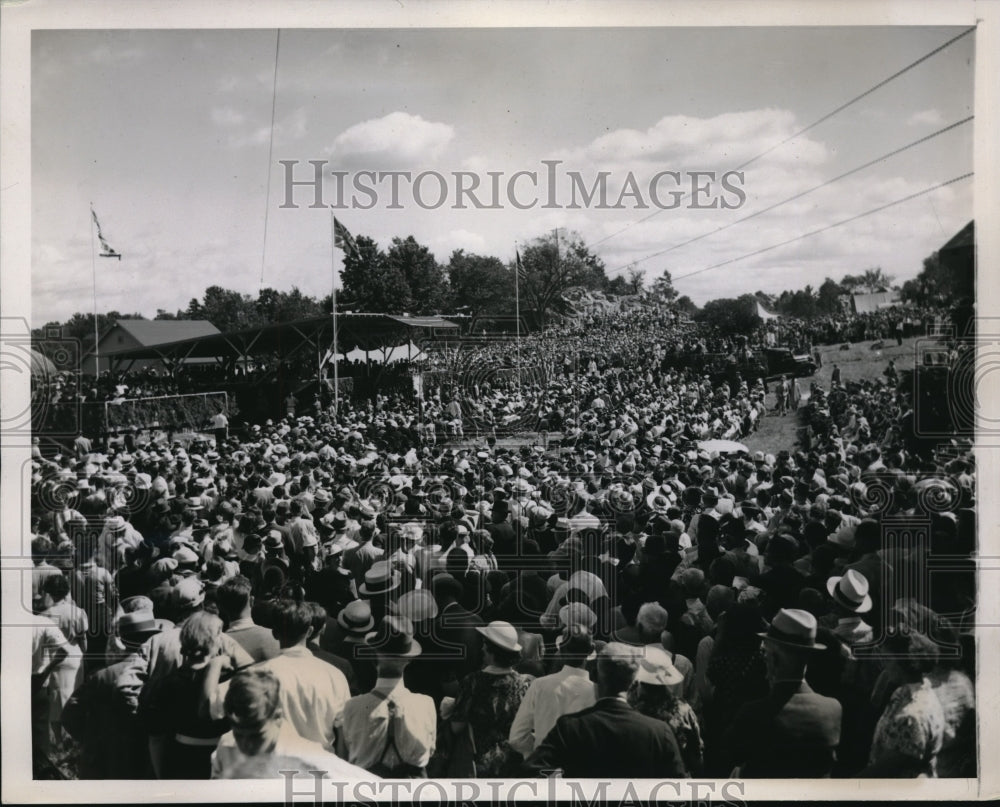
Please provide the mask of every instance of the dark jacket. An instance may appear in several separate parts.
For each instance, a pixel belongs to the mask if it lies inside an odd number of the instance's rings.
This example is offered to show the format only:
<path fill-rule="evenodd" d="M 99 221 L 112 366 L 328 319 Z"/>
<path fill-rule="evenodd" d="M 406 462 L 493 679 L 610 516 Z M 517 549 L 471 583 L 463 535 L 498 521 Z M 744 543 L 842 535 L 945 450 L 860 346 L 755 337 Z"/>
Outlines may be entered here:
<path fill-rule="evenodd" d="M 565 778 L 678 778 L 686 776 L 685 767 L 674 735 L 666 723 L 643 715 L 619 697 L 599 699 L 594 706 L 576 713 L 562 716 L 543 741 L 524 763 L 525 772 L 535 776 L 547 770 L 562 769 Z"/>
<path fill-rule="evenodd" d="M 419 639 L 423 653 L 409 665 L 415 668 L 411 674 L 419 692 L 430 695 L 438 702 L 446 695 L 455 695 L 451 691 L 464 676 L 482 667 L 481 653 L 483 637 L 475 628 L 485 624 L 481 618 L 466 609 L 455 601 L 443 607 L 433 622 L 431 635 Z"/>
<path fill-rule="evenodd" d="M 142 779 L 153 778 L 147 747 L 147 735 L 137 717 L 137 693 L 130 697 L 118 687 L 118 678 L 133 668 L 137 662 L 133 656 L 123 661 L 95 672 L 75 691 L 65 706 L 62 715 L 62 726 L 81 746 L 79 773 L 81 779 Z"/>
<path fill-rule="evenodd" d="M 741 766 L 740 778 L 828 778 L 835 762 L 841 733 L 842 707 L 837 700 L 817 694 L 804 682 L 783 682 L 773 685 L 767 696 L 746 704 L 740 709 L 723 737 L 722 743 L 727 765 Z"/>

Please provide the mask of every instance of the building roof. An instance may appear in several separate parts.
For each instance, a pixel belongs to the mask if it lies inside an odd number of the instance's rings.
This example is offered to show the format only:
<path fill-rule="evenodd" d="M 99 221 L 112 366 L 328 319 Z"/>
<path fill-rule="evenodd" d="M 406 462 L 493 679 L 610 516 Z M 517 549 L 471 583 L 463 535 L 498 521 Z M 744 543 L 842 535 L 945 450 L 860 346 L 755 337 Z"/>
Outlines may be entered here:
<path fill-rule="evenodd" d="M 115 325 L 125 331 L 145 347 L 169 343 L 187 339 L 209 336 L 220 333 L 219 329 L 207 320 L 151 320 L 123 319 L 117 321 Z M 114 325 L 108 332 L 114 329 Z"/>
<path fill-rule="evenodd" d="M 973 248 L 975 244 L 974 229 L 974 221 L 970 221 L 967 225 L 954 236 L 944 245 L 940 248 L 939 252 L 969 248 Z"/>
<path fill-rule="evenodd" d="M 151 345 L 102 351 L 102 358 L 150 359 L 154 358 L 189 360 L 193 358 L 219 357 L 241 358 L 246 356 L 278 354 L 289 356 L 308 346 L 314 349 L 328 344 L 332 337 L 332 316 L 326 315 L 281 323 L 274 323 L 242 330 L 223 333 L 214 330 L 202 336 L 190 336 Z M 442 317 L 395 316 L 367 313 L 338 313 L 338 347 L 341 354 L 357 347 L 370 350 L 401 344 L 415 337 L 419 331 L 434 333 L 440 331 L 458 332 L 459 325 Z"/>

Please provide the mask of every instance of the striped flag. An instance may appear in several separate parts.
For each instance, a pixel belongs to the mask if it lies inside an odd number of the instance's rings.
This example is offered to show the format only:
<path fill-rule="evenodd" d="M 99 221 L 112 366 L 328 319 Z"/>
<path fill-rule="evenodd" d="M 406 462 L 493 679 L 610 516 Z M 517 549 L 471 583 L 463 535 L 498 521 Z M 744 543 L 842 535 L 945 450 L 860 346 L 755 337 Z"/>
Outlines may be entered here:
<path fill-rule="evenodd" d="M 334 247 L 342 250 L 353 258 L 360 259 L 360 253 L 355 240 L 350 233 L 338 219 L 334 216 Z"/>
<path fill-rule="evenodd" d="M 519 282 L 527 282 L 527 273 L 523 265 L 519 252 L 516 248 L 516 267 L 517 277 Z"/>
<path fill-rule="evenodd" d="M 100 224 L 95 211 L 91 207 L 92 216 L 96 229 L 98 239 L 101 245 L 102 250 L 99 257 L 117 258 L 120 262 L 122 255 L 113 249 L 108 243 L 103 235 Z"/>

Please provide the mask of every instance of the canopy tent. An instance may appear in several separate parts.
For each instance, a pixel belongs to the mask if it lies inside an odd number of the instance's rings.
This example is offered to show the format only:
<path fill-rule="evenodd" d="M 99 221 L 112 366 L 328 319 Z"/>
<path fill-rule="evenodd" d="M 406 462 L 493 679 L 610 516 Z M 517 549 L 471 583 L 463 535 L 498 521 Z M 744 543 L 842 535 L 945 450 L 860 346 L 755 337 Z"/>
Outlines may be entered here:
<path fill-rule="evenodd" d="M 347 352 L 346 357 L 347 361 L 364 361 L 372 359 L 381 364 L 389 364 L 405 360 L 416 360 L 426 358 L 426 353 L 420 346 L 411 341 L 407 343 L 391 347 L 387 346 L 366 352 L 361 346 Z"/>
<path fill-rule="evenodd" d="M 768 312 L 758 300 L 756 303 L 757 314 L 762 320 L 767 321 L 777 319 L 778 315 Z"/>
<path fill-rule="evenodd" d="M 53 377 L 59 372 L 56 366 L 51 360 L 35 349 L 30 349 L 30 372 L 33 377 Z"/>
<path fill-rule="evenodd" d="M 257 357 L 278 357 L 286 360 L 307 349 L 320 353 L 326 351 L 332 342 L 332 316 L 321 316 L 225 333 L 219 333 L 166 343 L 102 352 L 102 358 L 106 357 L 126 371 L 131 360 L 147 358 L 159 358 L 169 363 L 194 358 L 214 358 L 221 363 L 227 364 Z M 341 353 L 360 349 L 361 353 L 391 346 L 406 347 L 418 339 L 457 334 L 460 326 L 439 316 L 401 316 L 361 313 L 337 314 L 338 344 Z"/>

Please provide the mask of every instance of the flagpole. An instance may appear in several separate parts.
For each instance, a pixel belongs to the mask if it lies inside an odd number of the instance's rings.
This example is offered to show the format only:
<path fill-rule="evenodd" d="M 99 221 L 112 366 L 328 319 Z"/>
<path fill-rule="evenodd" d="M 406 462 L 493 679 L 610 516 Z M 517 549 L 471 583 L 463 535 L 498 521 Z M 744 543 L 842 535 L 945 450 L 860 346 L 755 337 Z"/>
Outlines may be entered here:
<path fill-rule="evenodd" d="M 338 358 L 337 310 L 336 295 L 336 274 L 337 270 L 335 216 L 331 211 L 331 243 L 332 277 L 331 302 L 332 313 L 334 380 L 334 397 L 335 417 L 339 419 L 339 381 Z"/>
<path fill-rule="evenodd" d="M 515 268 L 515 295 L 516 317 L 516 350 L 517 372 L 518 392 L 521 393 L 521 374 L 520 351 L 520 319 L 519 296 L 519 279 L 522 268 L 516 240 L 515 242 L 516 263 Z"/>
<path fill-rule="evenodd" d="M 94 241 L 95 216 L 91 202 L 91 232 L 92 254 L 93 292 L 94 324 L 94 329 L 95 343 L 94 347 L 95 367 L 95 388 L 99 377 L 99 332 L 98 321 L 97 298 L 96 251 Z"/>

